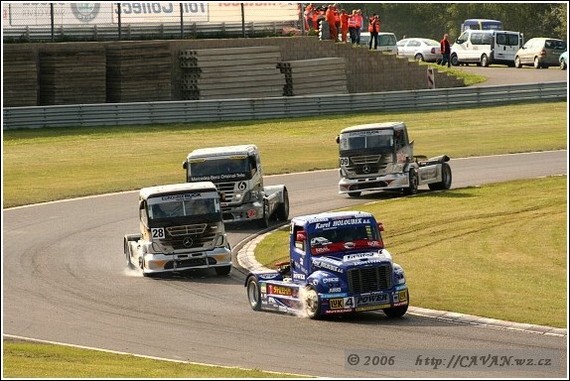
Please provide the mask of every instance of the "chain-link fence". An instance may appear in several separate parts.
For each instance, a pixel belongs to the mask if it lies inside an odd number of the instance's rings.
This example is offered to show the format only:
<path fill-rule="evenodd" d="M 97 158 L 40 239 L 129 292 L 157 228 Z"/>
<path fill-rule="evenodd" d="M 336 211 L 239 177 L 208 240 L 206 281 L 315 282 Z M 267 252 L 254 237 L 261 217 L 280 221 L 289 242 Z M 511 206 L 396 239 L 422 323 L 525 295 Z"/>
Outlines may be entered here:
<path fill-rule="evenodd" d="M 113 40 L 233 37 L 256 37 L 265 36 L 296 35 L 304 33 L 302 3 L 264 2 L 245 3 L 229 2 L 130 2 L 112 3 L 108 2 L 96 3 L 20 3 L 3 1 L 2 6 L 2 30 L 4 42 L 45 41 L 96 41 Z"/>

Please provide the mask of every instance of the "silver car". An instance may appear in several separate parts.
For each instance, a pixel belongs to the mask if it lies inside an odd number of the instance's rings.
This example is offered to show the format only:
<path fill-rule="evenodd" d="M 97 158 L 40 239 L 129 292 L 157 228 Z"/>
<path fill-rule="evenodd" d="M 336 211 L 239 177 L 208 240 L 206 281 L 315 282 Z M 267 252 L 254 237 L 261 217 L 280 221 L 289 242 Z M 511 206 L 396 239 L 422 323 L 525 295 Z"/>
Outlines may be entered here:
<path fill-rule="evenodd" d="M 397 42 L 397 55 L 415 59 L 417 61 L 436 62 L 442 58 L 440 47 L 440 43 L 436 40 L 424 38 L 406 38 Z"/>
<path fill-rule="evenodd" d="M 524 65 L 532 65 L 535 69 L 543 68 L 547 68 L 550 66 L 560 66 L 559 57 L 567 48 L 566 42 L 560 39 L 540 37 L 528 40 L 517 52 L 515 56 L 515 65 L 518 69 Z"/>

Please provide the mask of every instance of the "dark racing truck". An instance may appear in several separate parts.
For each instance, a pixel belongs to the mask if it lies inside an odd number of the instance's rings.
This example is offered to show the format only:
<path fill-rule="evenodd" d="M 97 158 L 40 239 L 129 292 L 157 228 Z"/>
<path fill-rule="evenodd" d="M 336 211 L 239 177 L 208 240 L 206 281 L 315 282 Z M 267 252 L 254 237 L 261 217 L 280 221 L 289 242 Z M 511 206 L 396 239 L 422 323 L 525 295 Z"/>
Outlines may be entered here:
<path fill-rule="evenodd" d="M 427 185 L 432 190 L 442 190 L 451 188 L 452 176 L 451 168 L 448 163 L 450 157 L 443 155 L 429 159 L 425 156 L 414 155 L 413 141 L 409 140 L 406 125 L 402 122 L 385 122 L 348 127 L 342 130 L 335 140 L 339 145 L 340 180 L 338 184 L 340 194 L 347 194 L 351 197 L 359 197 L 362 192 L 375 192 L 385 190 L 394 191 L 402 191 L 406 194 L 414 194 L 418 192 L 418 186 Z"/>
<path fill-rule="evenodd" d="M 371 213 L 355 211 L 347 212 L 331 212 L 292 218 L 290 226 L 290 260 L 277 264 L 278 270 L 248 273 L 245 283 L 247 296 L 252 309 L 282 312 L 317 318 L 324 315 L 377 310 L 382 310 L 388 317 L 401 317 L 408 311 L 408 288 L 402 267 L 392 261 L 390 253 L 385 249 L 381 233 L 383 229 Z"/>

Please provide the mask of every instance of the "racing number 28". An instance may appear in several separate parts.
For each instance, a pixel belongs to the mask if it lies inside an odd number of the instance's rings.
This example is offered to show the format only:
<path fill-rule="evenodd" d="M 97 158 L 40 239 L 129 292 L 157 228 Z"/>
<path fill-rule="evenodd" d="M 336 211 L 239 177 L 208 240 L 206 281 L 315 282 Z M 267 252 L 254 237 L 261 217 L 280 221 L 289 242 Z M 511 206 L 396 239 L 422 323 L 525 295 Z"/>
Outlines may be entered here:
<path fill-rule="evenodd" d="M 165 233 L 164 228 L 152 228 L 151 230 L 152 238 L 160 239 L 165 238 Z"/>

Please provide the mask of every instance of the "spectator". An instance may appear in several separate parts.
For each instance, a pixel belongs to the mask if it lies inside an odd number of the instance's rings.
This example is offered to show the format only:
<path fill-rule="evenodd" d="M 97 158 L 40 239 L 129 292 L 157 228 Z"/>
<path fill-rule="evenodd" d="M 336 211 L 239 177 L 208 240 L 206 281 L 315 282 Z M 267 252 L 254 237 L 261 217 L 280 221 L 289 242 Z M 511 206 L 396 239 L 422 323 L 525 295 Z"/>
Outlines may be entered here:
<path fill-rule="evenodd" d="M 345 9 L 341 9 L 340 14 L 340 19 L 341 37 L 341 41 L 345 43 L 347 42 L 347 36 L 349 28 L 349 20 L 350 16 L 347 13 Z"/>
<path fill-rule="evenodd" d="M 337 39 L 338 32 L 336 26 L 336 12 L 334 6 L 335 5 L 330 5 L 327 9 L 325 15 L 327 23 L 328 21 L 329 26 L 329 30 L 330 38 L 334 41 L 338 40 Z"/>
<path fill-rule="evenodd" d="M 357 34 L 356 30 L 357 16 L 357 11 L 358 10 L 354 9 L 349 17 L 348 22 L 348 27 L 350 39 L 352 44 L 356 44 L 356 38 Z"/>
<path fill-rule="evenodd" d="M 448 40 L 448 34 L 444 34 L 443 38 L 440 42 L 440 48 L 442 56 L 442 59 L 440 65 L 445 66 L 446 63 L 449 68 L 450 66 L 450 44 Z"/>
<path fill-rule="evenodd" d="M 362 11 L 359 9 L 357 10 L 356 25 L 356 42 L 359 46 L 360 42 L 360 39 L 362 28 L 364 24 L 364 20 L 362 15 Z"/>
<path fill-rule="evenodd" d="M 369 20 L 369 25 L 368 30 L 370 33 L 369 49 L 373 49 L 376 50 L 378 45 L 378 34 L 380 31 L 380 22 L 377 14 L 373 14 L 371 18 Z"/>
<path fill-rule="evenodd" d="M 304 11 L 305 21 L 305 29 L 309 31 L 317 29 L 314 26 L 313 20 L 313 16 L 315 12 L 315 8 L 312 3 L 310 3 L 305 7 Z"/>

